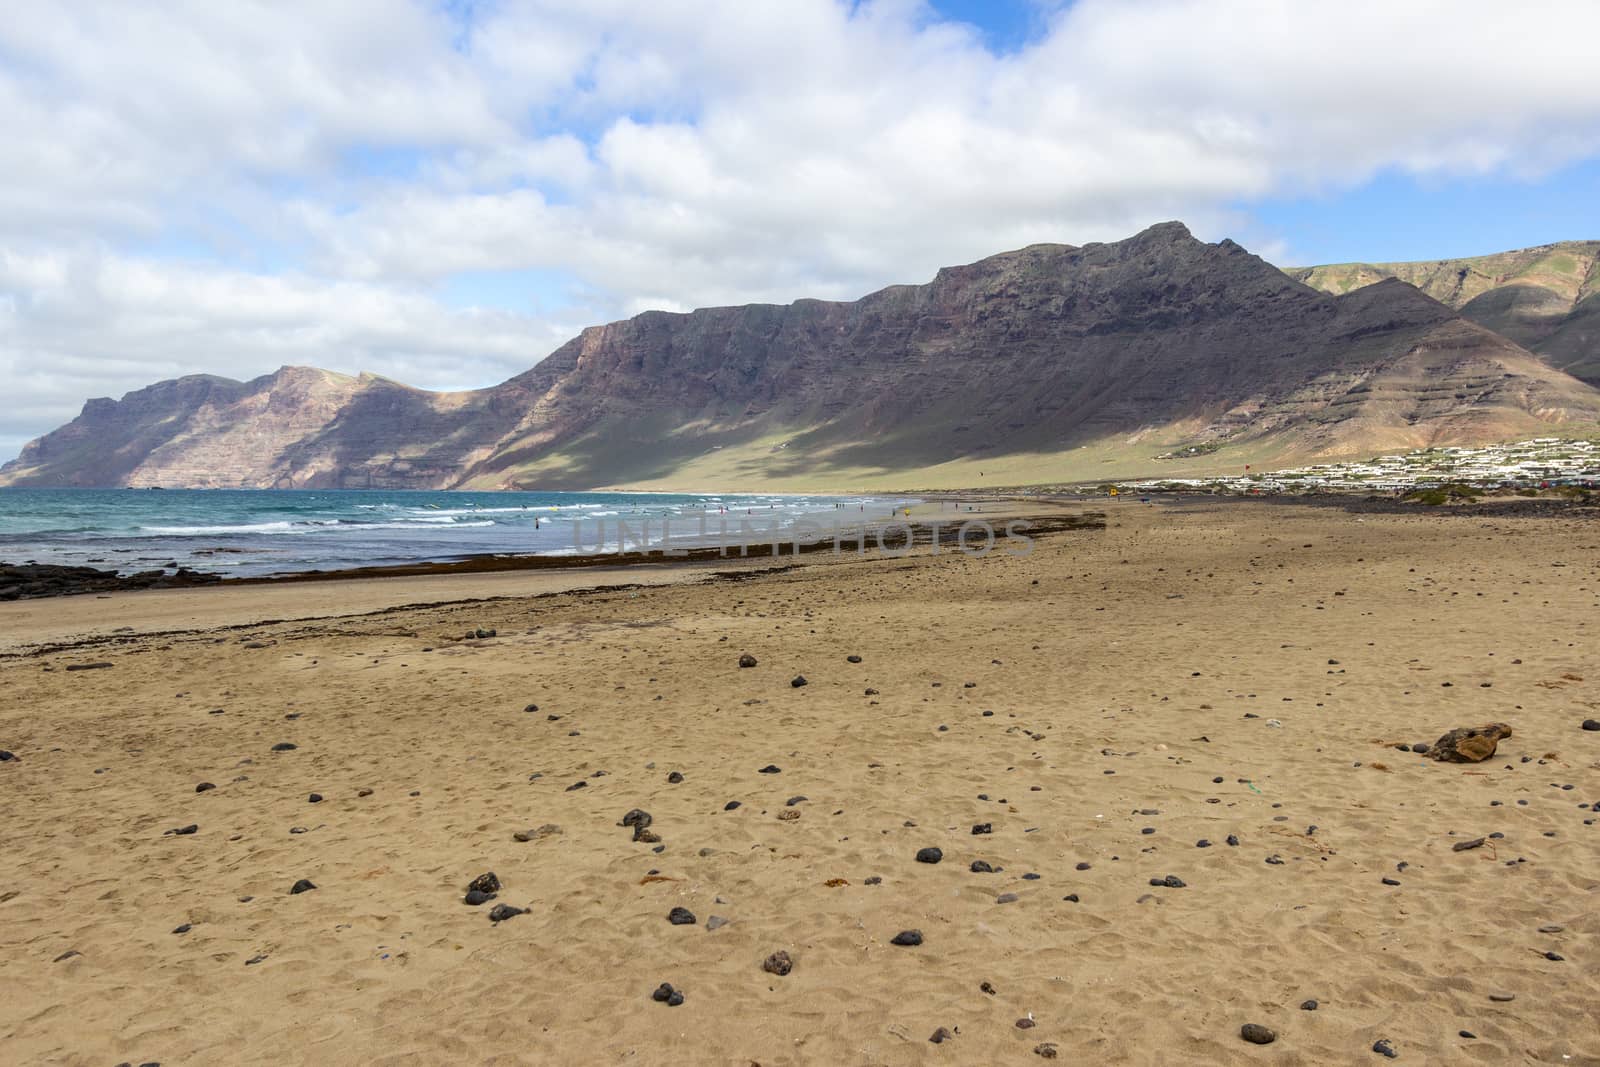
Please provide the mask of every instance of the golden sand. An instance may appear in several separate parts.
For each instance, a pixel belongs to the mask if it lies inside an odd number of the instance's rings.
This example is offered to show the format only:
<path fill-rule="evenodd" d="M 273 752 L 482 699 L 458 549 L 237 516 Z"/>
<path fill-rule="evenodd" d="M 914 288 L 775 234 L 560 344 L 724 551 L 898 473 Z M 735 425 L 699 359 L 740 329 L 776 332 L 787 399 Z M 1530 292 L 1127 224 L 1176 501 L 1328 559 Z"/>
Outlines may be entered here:
<path fill-rule="evenodd" d="M 1385 1038 L 1405 1063 L 1600 1063 L 1600 812 L 1600 735 L 1579 726 L 1600 714 L 1600 530 L 1577 520 L 1371 514 L 1263 503 L 1151 506 L 1114 504 L 1108 529 L 1042 538 L 1031 556 L 809 557 L 802 565 L 737 582 L 686 569 L 661 586 L 561 593 L 549 574 L 402 580 L 379 586 L 211 589 L 7 605 L 0 614 L 0 746 L 20 758 L 0 765 L 0 1058 L 9 1063 L 969 1064 L 1037 1061 L 1049 1046 L 1067 1063 L 1369 1063 Z M 1387 747 L 1494 720 L 1516 731 L 1485 764 L 1449 765 Z M 497 873 L 500 902 L 529 910 L 498 925 L 462 899 L 470 879 Z M 650 812 L 663 852 L 617 823 L 633 808 Z M 35 655 L 27 647 L 92 632 L 113 638 Z M 1268 1047 L 1240 1040 L 1246 1022 L 1277 1031 Z M 686 994 L 677 1008 L 650 999 L 664 981 Z M 761 969 L 777 949 L 794 958 L 786 977 Z M 256 625 L 258 619 L 379 612 Z M 424 599 L 473 601 L 386 611 Z M 916 928 L 920 947 L 890 944 Z"/>

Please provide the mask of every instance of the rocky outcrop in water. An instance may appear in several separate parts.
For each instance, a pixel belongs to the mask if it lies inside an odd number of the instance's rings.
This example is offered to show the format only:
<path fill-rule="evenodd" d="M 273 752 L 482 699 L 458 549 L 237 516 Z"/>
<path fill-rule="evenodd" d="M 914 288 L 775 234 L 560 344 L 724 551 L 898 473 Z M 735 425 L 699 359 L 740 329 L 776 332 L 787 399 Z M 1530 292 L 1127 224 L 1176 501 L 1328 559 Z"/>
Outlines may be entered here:
<path fill-rule="evenodd" d="M 91 592 L 107 592 L 142 589 L 175 588 L 209 584 L 221 581 L 221 576 L 196 572 L 183 567 L 174 571 L 152 570 L 124 576 L 115 571 L 83 566 L 64 566 L 33 564 L 16 565 L 0 563 L 0 602 Z"/>

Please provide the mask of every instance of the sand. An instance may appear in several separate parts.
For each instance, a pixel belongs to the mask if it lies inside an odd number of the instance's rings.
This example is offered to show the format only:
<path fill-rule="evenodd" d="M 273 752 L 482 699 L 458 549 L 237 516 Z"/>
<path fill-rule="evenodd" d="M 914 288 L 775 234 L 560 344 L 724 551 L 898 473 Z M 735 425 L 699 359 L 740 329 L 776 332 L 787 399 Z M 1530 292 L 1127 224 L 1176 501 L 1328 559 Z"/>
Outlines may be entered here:
<path fill-rule="evenodd" d="M 602 586 L 655 585 L 698 580 L 717 570 L 739 566 L 734 560 L 721 567 L 661 565 L 624 568 L 601 567 L 556 571 L 486 573 L 400 578 L 373 578 L 260 585 L 220 586 L 83 595 L 53 600 L 27 600 L 0 604 L 0 653 L 101 638 L 111 642 L 132 641 L 134 636 L 255 626 L 264 622 L 332 618 L 392 611 L 408 605 L 532 597 Z"/>
<path fill-rule="evenodd" d="M 1600 734 L 1579 729 L 1600 707 L 1600 533 L 1590 521 L 1377 514 L 1263 503 L 1178 506 L 1115 503 L 1106 530 L 1052 535 L 1027 556 L 808 557 L 800 566 L 739 581 L 683 572 L 669 585 L 487 600 L 467 578 L 344 601 L 358 611 L 434 598 L 473 602 L 226 629 L 293 608 L 249 602 L 280 590 L 201 590 L 119 596 L 100 620 L 92 597 L 32 604 L 0 619 L 0 745 L 20 758 L 0 765 L 0 1048 L 11 1063 L 421 1063 L 868 1064 L 1036 1062 L 1047 1042 L 1065 1063 L 1381 1063 L 1371 1045 L 1387 1038 L 1405 1063 L 1600 1063 L 1600 812 Z M 1445 765 L 1388 746 L 1494 720 L 1516 731 L 1485 764 Z M 530 910 L 498 924 L 462 900 L 468 881 L 489 870 L 503 883 L 496 902 Z M 24 645 L 112 624 L 118 641 L 29 655 Z M 633 808 L 650 811 L 663 852 L 617 823 Z M 1246 1022 L 1277 1031 L 1271 1046 L 1241 1041 Z M 651 1001 L 662 981 L 684 991 L 681 1007 Z M 761 969 L 778 949 L 795 961 L 785 977 Z M 561 829 L 521 843 L 512 834 L 547 824 Z M 672 907 L 693 911 L 694 925 L 669 924 Z M 890 944 L 916 928 L 920 947 Z"/>

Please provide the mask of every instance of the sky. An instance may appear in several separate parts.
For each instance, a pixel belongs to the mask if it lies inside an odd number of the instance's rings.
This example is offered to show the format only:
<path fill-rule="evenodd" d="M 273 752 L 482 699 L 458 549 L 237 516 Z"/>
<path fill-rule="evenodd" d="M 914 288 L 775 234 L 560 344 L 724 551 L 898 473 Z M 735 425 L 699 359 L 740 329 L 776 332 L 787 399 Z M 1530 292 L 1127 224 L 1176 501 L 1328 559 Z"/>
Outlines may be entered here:
<path fill-rule="evenodd" d="M 1118 240 L 1160 220 L 1181 219 L 1203 240 L 1233 239 L 1280 265 L 1445 258 L 1600 235 L 1600 80 L 1594 76 L 1600 5 L 1588 0 L 950 0 L 201 0 L 55 0 L 0 26 L 0 460 L 76 414 L 84 402 L 189 373 L 249 378 L 293 363 L 382 374 L 428 389 L 481 388 L 525 370 L 585 327 L 642 312 L 804 297 L 846 299 L 1026 243 Z"/>

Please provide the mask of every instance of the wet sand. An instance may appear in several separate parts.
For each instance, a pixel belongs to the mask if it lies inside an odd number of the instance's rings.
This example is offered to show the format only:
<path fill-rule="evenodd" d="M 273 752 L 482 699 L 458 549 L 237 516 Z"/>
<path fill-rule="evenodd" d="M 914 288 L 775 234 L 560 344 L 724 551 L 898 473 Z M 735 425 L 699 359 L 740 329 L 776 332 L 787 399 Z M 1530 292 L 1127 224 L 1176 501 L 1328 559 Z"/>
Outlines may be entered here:
<path fill-rule="evenodd" d="M 74 598 L 0 606 L 0 768 L 0 820 L 8 862 L 0 879 L 0 1049 L 17 1063 L 1033 1063 L 1045 1054 L 1090 1063 L 1382 1062 L 1371 1046 L 1387 1039 L 1405 1063 L 1600 1063 L 1592 1006 L 1600 995 L 1600 735 L 1579 725 L 1600 715 L 1600 532 L 1590 520 L 1346 513 L 1280 504 L 1152 505 L 1114 504 L 1107 528 L 1042 537 L 1029 556 L 804 557 L 799 565 L 734 581 L 678 569 L 664 585 L 563 593 L 547 574 L 462 576 Z M 1392 747 L 1493 720 L 1515 729 L 1484 764 L 1444 764 Z M 124 627 L 116 642 L 30 655 L 26 646 Z M 493 902 L 465 905 L 467 883 L 492 870 L 502 885 Z M 645 841 L 619 822 L 635 808 L 651 813 Z M 1240 1039 L 1246 1022 L 1277 1032 L 1266 1047 Z M 676 1008 L 650 998 L 663 981 L 685 994 Z M 781 977 L 761 967 L 779 949 L 794 961 Z M 493 924 L 496 903 L 529 910 Z"/>

